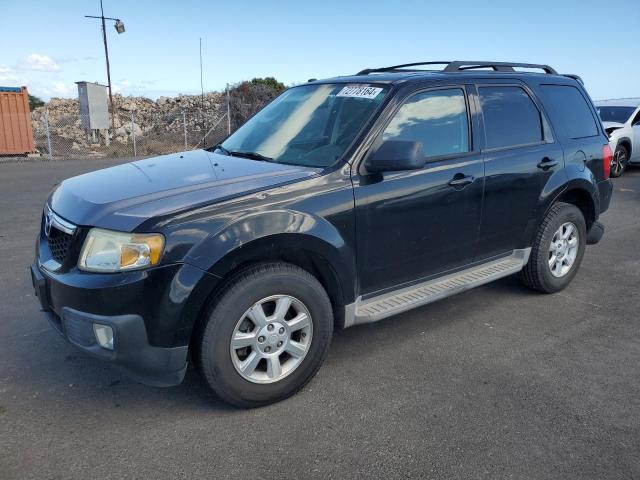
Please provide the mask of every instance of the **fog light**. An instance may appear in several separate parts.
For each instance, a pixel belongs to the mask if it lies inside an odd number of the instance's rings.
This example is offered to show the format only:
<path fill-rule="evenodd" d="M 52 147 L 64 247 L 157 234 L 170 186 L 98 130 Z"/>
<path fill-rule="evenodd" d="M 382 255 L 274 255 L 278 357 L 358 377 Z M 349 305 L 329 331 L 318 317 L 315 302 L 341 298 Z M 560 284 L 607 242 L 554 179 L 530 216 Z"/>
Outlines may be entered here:
<path fill-rule="evenodd" d="M 94 333 L 97 341 L 100 346 L 106 349 L 113 350 L 114 348 L 113 330 L 110 326 L 98 324 L 93 324 Z"/>

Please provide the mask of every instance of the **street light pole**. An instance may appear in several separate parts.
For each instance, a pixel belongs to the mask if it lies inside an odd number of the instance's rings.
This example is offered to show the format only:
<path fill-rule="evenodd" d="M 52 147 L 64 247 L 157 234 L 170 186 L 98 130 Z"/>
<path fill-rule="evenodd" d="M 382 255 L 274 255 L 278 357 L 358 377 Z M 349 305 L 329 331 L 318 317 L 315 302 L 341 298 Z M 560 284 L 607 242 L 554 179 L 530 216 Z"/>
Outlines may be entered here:
<path fill-rule="evenodd" d="M 102 0 L 100 0 L 101 12 L 101 17 L 103 38 L 105 53 L 107 73 L 107 78 L 109 98 L 110 107 L 111 113 L 111 117 L 112 135 L 115 135 L 115 119 L 113 102 L 110 72 L 108 49 L 106 31 L 104 14 Z"/>
<path fill-rule="evenodd" d="M 105 20 L 112 20 L 116 22 L 115 27 L 118 34 L 124 33 L 124 24 L 119 20 L 121 19 L 106 17 L 104 15 L 103 4 L 102 0 L 100 0 L 101 16 L 84 16 L 87 18 L 96 18 L 101 20 L 103 39 L 105 54 L 107 73 L 107 80 L 109 97 L 109 101 L 111 113 L 111 123 L 112 131 L 115 132 L 115 112 L 113 102 L 112 90 L 110 73 L 110 69 L 108 49 L 107 40 Z"/>

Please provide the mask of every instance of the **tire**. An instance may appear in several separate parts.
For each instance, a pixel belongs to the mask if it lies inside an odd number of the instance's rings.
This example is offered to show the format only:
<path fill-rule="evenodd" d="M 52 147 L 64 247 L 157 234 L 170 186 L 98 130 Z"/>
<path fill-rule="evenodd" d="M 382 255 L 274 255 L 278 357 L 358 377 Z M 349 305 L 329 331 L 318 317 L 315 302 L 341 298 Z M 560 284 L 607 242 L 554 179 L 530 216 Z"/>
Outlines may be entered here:
<path fill-rule="evenodd" d="M 616 149 L 612 160 L 610 172 L 610 177 L 615 178 L 619 177 L 623 174 L 627 167 L 629 159 L 629 151 L 625 145 L 618 145 Z"/>
<path fill-rule="evenodd" d="M 586 243 L 586 223 L 582 213 L 575 205 L 564 203 L 557 203 L 551 207 L 539 228 L 534 241 L 528 262 L 520 273 L 521 281 L 528 287 L 544 293 L 553 293 L 562 290 L 569 284 L 576 274 L 583 257 Z M 556 236 L 562 227 L 563 235 L 569 232 L 568 224 L 575 228 L 575 250 L 572 250 L 572 235 L 563 243 L 562 235 Z M 551 252 L 553 239 L 557 240 Z M 557 248 L 560 244 L 564 248 Z"/>
<path fill-rule="evenodd" d="M 252 265 L 234 275 L 223 290 L 212 300 L 207 310 L 200 331 L 194 339 L 194 359 L 197 367 L 215 393 L 226 402 L 244 408 L 258 407 L 280 401 L 294 394 L 313 378 L 327 355 L 333 332 L 334 323 L 331 303 L 321 284 L 307 271 L 288 263 L 261 263 Z M 232 337 L 244 346 L 245 336 L 248 347 L 232 345 Z"/>

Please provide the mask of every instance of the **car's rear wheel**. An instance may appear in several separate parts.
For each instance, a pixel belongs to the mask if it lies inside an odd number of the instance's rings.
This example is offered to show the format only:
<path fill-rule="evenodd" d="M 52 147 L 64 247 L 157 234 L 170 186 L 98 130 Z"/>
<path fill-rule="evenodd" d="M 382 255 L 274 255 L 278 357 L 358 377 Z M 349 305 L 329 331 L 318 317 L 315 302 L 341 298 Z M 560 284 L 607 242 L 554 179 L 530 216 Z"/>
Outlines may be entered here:
<path fill-rule="evenodd" d="M 195 361 L 211 388 L 225 401 L 241 407 L 255 407 L 279 401 L 295 393 L 313 377 L 321 365 L 328 351 L 333 329 L 332 307 L 326 292 L 316 278 L 299 267 L 284 263 L 265 263 L 251 266 L 234 275 L 221 293 L 214 298 L 207 313 L 200 337 L 195 342 Z"/>
<path fill-rule="evenodd" d="M 586 223 L 582 213 L 575 205 L 564 203 L 557 203 L 550 209 L 537 232 L 528 262 L 520 274 L 522 282 L 529 287 L 542 292 L 549 293 L 560 291 L 568 285 L 576 274 L 583 257 L 586 243 Z"/>
<path fill-rule="evenodd" d="M 629 151 L 625 145 L 618 145 L 616 149 L 613 157 L 611 163 L 610 176 L 616 178 L 621 176 L 625 170 L 627 166 L 629 158 Z"/>

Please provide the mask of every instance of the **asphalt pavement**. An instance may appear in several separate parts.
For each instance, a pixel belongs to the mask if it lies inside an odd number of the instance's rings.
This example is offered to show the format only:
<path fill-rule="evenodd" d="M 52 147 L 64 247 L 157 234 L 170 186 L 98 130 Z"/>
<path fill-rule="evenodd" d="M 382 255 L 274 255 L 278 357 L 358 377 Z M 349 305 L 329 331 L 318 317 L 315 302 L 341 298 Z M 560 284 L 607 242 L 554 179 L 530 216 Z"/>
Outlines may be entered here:
<path fill-rule="evenodd" d="M 64 178 L 111 165 L 112 160 L 0 163 L 0 479 L 71 479 L 288 478 L 579 479 L 640 479 L 640 239 L 640 169 L 633 169 L 614 181 L 615 190 L 610 210 L 601 219 L 607 230 L 601 243 L 588 247 L 578 275 L 564 292 L 546 296 L 525 289 L 514 276 L 375 324 L 337 331 L 328 357 L 315 379 L 302 392 L 279 404 L 248 411 L 228 407 L 209 392 L 196 371 L 189 370 L 183 385 L 162 390 L 133 382 L 115 368 L 76 351 L 49 326 L 33 294 L 28 273 L 43 202 L 53 185 Z"/>

